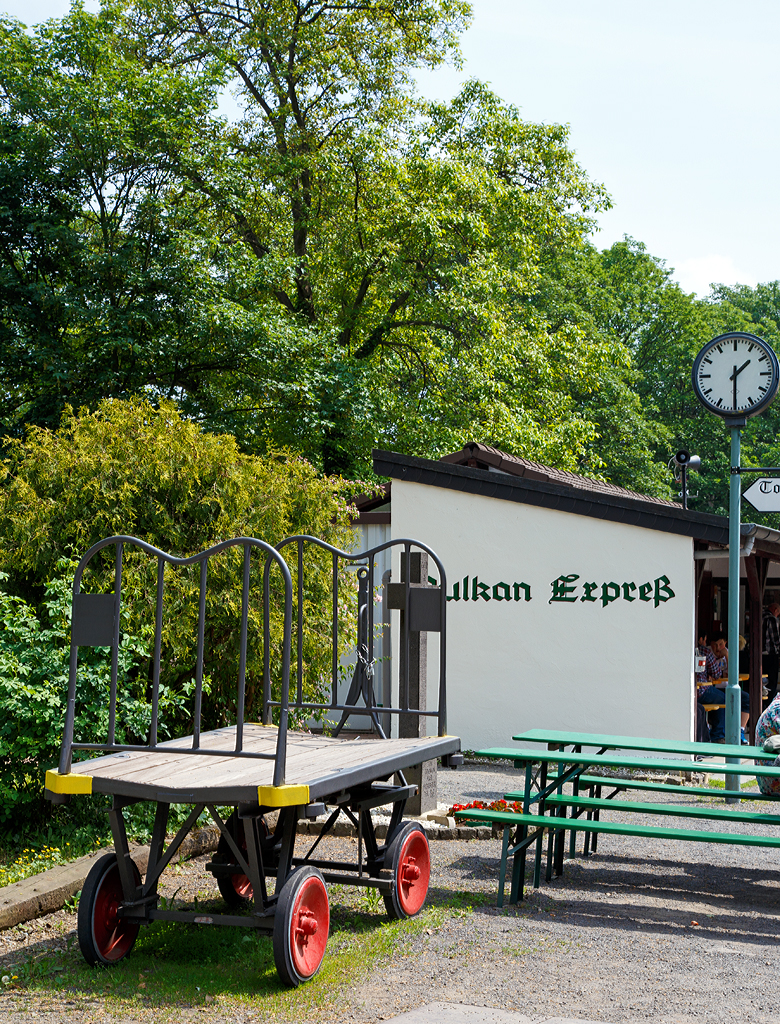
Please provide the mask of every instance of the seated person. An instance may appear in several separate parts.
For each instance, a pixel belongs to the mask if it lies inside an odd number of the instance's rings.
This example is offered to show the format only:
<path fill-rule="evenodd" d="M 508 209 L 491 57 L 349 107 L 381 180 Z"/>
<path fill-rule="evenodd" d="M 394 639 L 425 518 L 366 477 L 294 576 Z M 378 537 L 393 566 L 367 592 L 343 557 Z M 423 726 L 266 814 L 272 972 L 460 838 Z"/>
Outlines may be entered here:
<path fill-rule="evenodd" d="M 712 683 L 697 688 L 697 703 L 702 704 L 725 704 L 725 690 L 728 673 L 728 651 L 726 645 L 726 637 L 722 632 L 714 636 L 710 646 L 706 646 L 706 638 L 702 638 L 705 643 L 700 642 L 706 652 L 706 677 L 707 681 L 724 680 L 716 685 Z M 718 743 L 725 743 L 725 707 L 716 709 L 710 727 L 711 741 Z M 748 692 L 744 688 L 741 692 L 741 742 L 747 744 L 747 740 L 744 730 L 748 720 L 750 704 Z"/>
<path fill-rule="evenodd" d="M 780 694 L 778 694 L 761 715 L 757 723 L 755 741 L 757 746 L 761 746 L 768 737 L 780 733 Z M 759 789 L 763 794 L 780 796 L 780 778 L 757 777 Z M 780 766 L 780 758 L 774 759 L 763 761 L 756 761 L 757 764 L 769 766 Z"/>

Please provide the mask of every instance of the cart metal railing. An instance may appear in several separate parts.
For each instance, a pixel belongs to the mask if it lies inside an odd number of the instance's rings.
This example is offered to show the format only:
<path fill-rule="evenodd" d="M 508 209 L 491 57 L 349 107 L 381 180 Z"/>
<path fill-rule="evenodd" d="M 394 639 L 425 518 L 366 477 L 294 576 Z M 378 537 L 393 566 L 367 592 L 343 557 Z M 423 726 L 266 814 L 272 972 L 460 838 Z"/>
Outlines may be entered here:
<path fill-rule="evenodd" d="M 185 558 L 173 556 L 135 537 L 123 535 L 104 539 L 91 547 L 79 562 L 74 576 L 68 694 L 59 767 L 60 774 L 70 773 L 73 751 L 81 750 L 108 753 L 127 751 L 151 751 L 214 756 L 233 756 L 275 760 L 273 785 L 283 785 L 285 773 L 292 609 L 292 578 L 283 556 L 268 543 L 254 538 L 242 537 L 221 542 L 195 555 Z M 235 748 L 228 750 L 201 747 L 201 734 L 206 596 L 209 560 L 226 549 L 243 547 L 243 568 L 240 649 L 237 685 L 237 722 Z M 242 750 L 246 685 L 246 657 L 248 636 L 250 562 L 252 549 L 258 549 L 265 554 L 265 576 L 271 564 L 278 566 L 284 582 L 284 632 L 282 650 L 280 721 L 275 754 L 250 752 Z M 116 743 L 116 715 L 121 616 L 123 557 L 126 546 L 132 546 L 157 559 L 151 717 L 148 744 Z M 166 565 L 181 568 L 200 565 L 196 661 L 192 744 L 184 748 L 176 740 L 157 743 L 164 587 Z M 80 646 L 111 646 L 111 666 L 108 731 L 106 744 L 73 741 L 77 693 L 78 651 Z M 85 569 L 99 552 L 113 544 L 115 548 L 114 591 L 107 594 L 81 594 L 81 584 Z"/>
<path fill-rule="evenodd" d="M 274 760 L 273 786 L 282 786 L 285 780 L 287 737 L 290 712 L 334 711 L 343 714 L 339 729 L 350 715 L 368 715 L 380 737 L 386 738 L 378 714 L 436 717 L 439 736 L 446 736 L 446 575 L 440 559 L 428 546 L 410 539 L 393 540 L 358 553 L 343 551 L 317 538 L 301 534 L 285 539 L 275 548 L 261 540 L 244 536 L 224 541 L 190 557 L 179 559 L 133 536 L 121 535 L 104 539 L 92 546 L 78 563 L 74 579 L 68 695 L 58 773 L 70 773 L 74 751 L 109 753 L 136 751 Z M 229 750 L 201 746 L 202 707 L 208 570 L 210 559 L 231 548 L 243 548 L 243 564 L 238 673 L 237 677 L 235 746 Z M 116 738 L 118 673 L 121 631 L 123 561 L 126 547 L 133 547 L 157 560 L 150 724 L 147 743 L 119 743 Z M 182 568 L 200 566 L 192 736 L 188 747 L 179 739 L 158 742 L 159 696 L 166 566 Z M 308 545 L 330 552 L 332 562 L 332 682 L 330 703 L 305 700 L 303 683 L 306 573 L 304 555 Z M 375 556 L 383 550 L 400 546 L 403 582 L 392 584 L 390 606 L 405 612 L 400 641 L 405 650 L 404 670 L 399 681 L 399 707 L 378 705 L 374 689 L 374 622 Z M 254 548 L 263 555 L 263 724 L 270 725 L 277 710 L 278 730 L 275 753 L 244 750 L 247 657 L 249 633 L 251 555 Z M 82 645 L 111 647 L 109 711 L 106 743 L 86 743 L 74 739 L 79 649 Z M 358 568 L 357 664 L 347 701 L 339 702 L 339 574 L 345 563 Z M 409 706 L 410 633 L 423 630 L 440 632 L 438 706 L 428 711 Z M 279 701 L 271 698 L 271 572 L 277 568 L 282 575 L 284 611 Z M 113 593 L 84 594 L 80 591 L 85 570 L 95 556 L 109 546 L 115 546 Z M 410 583 L 410 558 L 413 547 L 431 556 L 441 577 L 439 588 Z M 297 556 L 296 601 L 296 673 L 293 700 L 290 693 L 291 640 L 293 632 L 293 579 L 282 551 L 295 544 Z"/>
<path fill-rule="evenodd" d="M 349 715 L 368 715 L 380 737 L 386 738 L 379 715 L 403 715 L 436 718 L 438 736 L 446 736 L 446 574 L 440 559 L 431 548 L 419 541 L 406 538 L 394 539 L 357 553 L 344 551 L 308 534 L 285 538 L 276 548 L 280 552 L 292 544 L 296 547 L 297 562 L 295 631 L 296 637 L 295 696 L 289 706 L 301 711 L 326 711 L 343 713 L 338 732 Z M 307 546 L 317 547 L 332 554 L 332 639 L 331 698 L 329 703 L 303 700 L 303 659 L 305 552 Z M 404 648 L 403 671 L 399 673 L 399 707 L 378 705 L 373 684 L 374 670 L 374 595 L 376 582 L 374 561 L 379 552 L 401 547 L 401 582 L 392 584 L 390 606 L 405 613 L 399 642 Z M 351 689 L 345 702 L 338 700 L 339 666 L 339 567 L 343 561 L 358 567 L 358 614 L 357 661 Z M 439 632 L 439 671 L 437 708 L 429 710 L 421 710 L 410 705 L 410 636 L 415 631 Z M 272 562 L 267 562 L 264 583 L 265 632 L 264 707 L 264 723 L 270 723 L 272 709 L 282 705 L 271 697 L 269 628 L 269 572 Z M 413 549 L 424 552 L 433 559 L 439 574 L 439 587 L 411 584 L 410 557 Z M 357 696 L 363 696 L 363 707 L 356 703 Z"/>

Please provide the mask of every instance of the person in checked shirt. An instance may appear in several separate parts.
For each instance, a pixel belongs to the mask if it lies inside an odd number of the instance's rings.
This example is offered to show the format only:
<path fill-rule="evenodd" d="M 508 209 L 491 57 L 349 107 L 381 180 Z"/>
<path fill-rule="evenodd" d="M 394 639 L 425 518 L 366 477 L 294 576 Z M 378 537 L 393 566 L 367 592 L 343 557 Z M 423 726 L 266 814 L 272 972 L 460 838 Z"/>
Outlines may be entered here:
<path fill-rule="evenodd" d="M 706 637 L 699 642 L 706 652 L 706 680 L 711 684 L 697 687 L 697 700 L 699 704 L 724 704 L 726 680 L 728 675 L 728 653 L 725 634 L 719 633 L 713 637 L 710 646 L 706 646 Z M 721 707 L 715 710 L 710 728 L 710 737 L 713 742 L 725 743 L 725 708 Z M 747 743 L 745 728 L 749 715 L 749 694 L 744 688 L 741 692 L 741 743 Z M 715 680 L 723 682 L 715 685 Z"/>

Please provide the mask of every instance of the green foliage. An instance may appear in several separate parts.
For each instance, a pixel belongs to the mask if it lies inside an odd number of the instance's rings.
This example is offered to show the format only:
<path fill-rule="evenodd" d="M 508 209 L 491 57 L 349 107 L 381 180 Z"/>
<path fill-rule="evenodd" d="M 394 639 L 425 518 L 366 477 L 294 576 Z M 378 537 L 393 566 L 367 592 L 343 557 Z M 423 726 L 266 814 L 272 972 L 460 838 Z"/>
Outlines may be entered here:
<path fill-rule="evenodd" d="M 343 481 L 323 478 L 303 459 L 282 454 L 262 459 L 241 454 L 233 437 L 211 435 L 185 419 L 167 402 L 156 408 L 140 400 L 125 401 L 104 401 L 95 413 L 66 413 L 59 431 L 31 427 L 26 440 L 11 442 L 5 466 L 6 482 L 0 493 L 0 563 L 12 576 L 16 591 L 35 596 L 56 575 L 59 558 L 81 556 L 96 541 L 115 534 L 132 534 L 179 557 L 195 554 L 219 541 L 239 536 L 256 537 L 274 545 L 290 534 L 310 533 L 343 547 L 352 541 Z M 204 723 L 214 726 L 235 722 L 241 598 L 241 550 L 232 549 L 211 560 L 207 590 L 204 677 L 211 700 L 204 707 Z M 195 669 L 198 589 L 198 568 L 166 571 L 161 684 L 172 694 L 190 693 Z M 313 553 L 306 562 L 304 595 L 306 622 L 303 639 L 304 683 L 307 697 L 319 700 L 330 681 L 331 649 L 330 612 L 331 558 Z M 126 548 L 122 593 L 127 633 L 146 642 L 154 615 L 156 561 Z M 259 719 L 262 702 L 262 558 L 253 558 L 247 669 L 247 719 Z M 279 697 L 282 626 L 281 578 L 277 570 L 272 573 L 272 684 Z M 109 557 L 98 556 L 85 575 L 84 591 L 113 591 L 113 547 Z M 145 696 L 152 676 L 148 648 L 133 648 Z M 342 611 L 348 616 L 354 599 L 354 573 L 342 580 Z M 60 672 L 51 684 L 64 694 L 68 672 Z M 136 736 L 145 734 L 146 724 L 132 720 Z M 343 649 L 350 643 L 349 631 L 342 630 Z M 188 717 L 179 713 L 176 725 L 186 726 Z M 95 726 L 106 717 L 94 715 Z"/>
<path fill-rule="evenodd" d="M 139 393 L 175 397 L 182 411 L 217 432 L 231 431 L 245 451 L 293 449 L 327 471 L 370 474 L 370 450 L 376 445 L 433 457 L 476 437 L 566 468 L 630 474 L 623 442 L 644 435 L 624 350 L 570 322 L 559 324 L 534 299 L 556 254 L 580 253 L 591 215 L 609 201 L 574 161 L 564 127 L 530 124 L 479 82 L 470 82 L 451 103 L 426 103 L 413 94 L 413 69 L 457 58 L 457 38 L 470 11 L 464 0 L 350 0 L 338 5 L 274 0 L 260 9 L 147 0 L 108 4 L 98 16 L 78 9 L 29 35 L 9 20 L 0 34 L 0 77 L 6 162 L 0 174 L 0 371 L 5 429 L 16 433 L 24 423 L 54 426 L 66 402 L 96 407 L 102 397 Z M 217 90 L 233 84 L 243 114 L 234 124 L 214 116 Z M 596 455 L 601 437 L 615 438 L 605 460 Z"/>
<path fill-rule="evenodd" d="M 175 400 L 182 413 L 218 435 L 232 433 L 243 452 L 296 451 L 324 471 L 371 476 L 370 451 L 377 446 L 434 458 L 473 439 L 658 496 L 670 495 L 669 455 L 679 446 L 696 448 L 704 460 L 697 509 L 723 511 L 728 456 L 722 426 L 698 407 L 689 384 L 690 362 L 703 341 L 726 328 L 754 330 L 774 340 L 780 329 L 780 286 L 716 288 L 708 302 L 683 293 L 664 264 L 630 238 L 601 253 L 588 240 L 594 217 L 610 200 L 575 161 L 564 126 L 530 124 L 480 82 L 470 81 L 450 103 L 428 103 L 414 93 L 414 69 L 459 60 L 458 38 L 471 14 L 467 0 L 274 1 L 238 9 L 223 0 L 106 0 L 98 15 L 74 6 L 69 15 L 28 32 L 9 18 L 0 27 L 0 430 L 19 438 L 28 424 L 55 428 L 68 405 L 96 410 L 106 396 Z M 775 416 L 771 410 L 745 430 L 745 460 L 777 462 Z M 218 96 L 232 88 L 240 112 L 232 122 L 217 115 Z"/>
<path fill-rule="evenodd" d="M 245 331 L 223 328 L 220 318 L 221 298 L 210 236 L 204 234 L 196 211 L 178 202 L 171 163 L 154 143 L 155 124 L 197 124 L 211 105 L 213 86 L 205 80 L 141 68 L 124 53 L 107 17 L 97 19 L 77 7 L 62 22 L 50 21 L 31 34 L 7 18 L 0 23 L 0 371 L 3 427 L 15 433 L 25 421 L 56 427 L 65 403 L 96 405 L 105 396 L 125 397 L 146 387 L 171 396 L 193 385 L 206 373 L 244 366 Z"/>
<path fill-rule="evenodd" d="M 70 581 L 61 575 L 46 587 L 46 625 L 27 603 L 0 588 L 0 793 L 0 826 L 37 806 L 43 790 L 43 772 L 58 763 L 67 695 L 70 642 Z M 76 729 L 83 742 L 102 742 L 107 730 L 110 684 L 110 651 L 105 648 L 82 649 Z M 126 682 L 117 700 L 117 734 L 123 742 L 132 742 L 147 731 L 151 708 L 144 698 L 145 682 L 139 678 L 139 667 L 149 654 L 145 639 L 125 636 L 120 646 L 119 667 Z M 164 734 L 171 718 L 181 712 L 184 694 L 165 689 L 161 702 L 161 727 Z M 68 569 L 72 581 L 73 567 L 61 562 L 57 568 L 62 574 Z"/>
<path fill-rule="evenodd" d="M 690 381 L 694 357 L 706 341 L 730 329 L 757 333 L 780 351 L 780 287 L 777 283 L 750 288 L 717 286 L 707 301 L 682 292 L 662 260 L 652 257 L 642 244 L 627 238 L 602 253 L 593 254 L 591 266 L 585 277 L 586 305 L 600 330 L 610 331 L 629 351 L 636 371 L 632 388 L 651 427 L 640 439 L 642 445 L 626 447 L 627 452 L 638 459 L 640 446 L 661 480 L 672 477 L 663 467 L 677 448 L 686 448 L 702 457 L 702 473 L 690 473 L 691 509 L 727 515 L 729 475 L 729 437 L 721 419 L 705 411 L 696 398 Z M 780 424 L 780 407 L 776 404 L 749 422 L 743 432 L 742 452 L 744 465 L 777 465 L 780 453 L 776 440 Z M 779 526 L 777 516 L 767 516 L 751 511 L 749 517 L 770 526 Z"/>

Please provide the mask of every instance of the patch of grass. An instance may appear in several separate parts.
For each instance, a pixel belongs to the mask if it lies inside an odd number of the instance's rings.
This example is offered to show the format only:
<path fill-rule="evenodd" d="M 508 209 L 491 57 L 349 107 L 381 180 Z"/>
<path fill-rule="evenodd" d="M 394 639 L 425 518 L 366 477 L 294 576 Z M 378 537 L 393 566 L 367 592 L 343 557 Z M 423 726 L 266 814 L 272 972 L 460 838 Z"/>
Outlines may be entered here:
<path fill-rule="evenodd" d="M 178 1020 L 181 1008 L 211 1004 L 226 1012 L 241 1009 L 261 1011 L 264 1017 L 296 1021 L 338 1005 L 340 994 L 372 970 L 379 960 L 410 954 L 410 944 L 427 938 L 449 920 L 469 914 L 475 905 L 492 901 L 484 894 L 453 892 L 431 894 L 432 902 L 415 918 L 392 922 L 382 913 L 367 912 L 365 889 L 333 885 L 328 887 L 331 904 L 331 927 L 327 949 L 320 972 L 312 981 L 292 991 L 283 987 L 275 970 L 271 938 L 249 929 L 159 922 L 142 929 L 131 955 L 110 969 L 91 969 L 83 960 L 74 937 L 69 938 L 66 950 L 38 952 L 14 965 L 12 987 L 47 995 L 65 995 L 74 1000 L 101 998 L 107 1010 L 130 1012 L 141 1007 L 154 1007 L 154 1021 Z M 199 903 L 200 912 L 224 912 L 224 905 L 215 900 Z"/>
<path fill-rule="evenodd" d="M 470 911 L 476 906 L 492 905 L 495 901 L 495 895 L 479 892 L 467 892 L 458 890 L 454 892 L 450 892 L 443 896 L 441 900 L 442 905 L 449 908 L 460 911 L 464 910 Z"/>
<path fill-rule="evenodd" d="M 709 779 L 706 787 L 717 790 L 725 790 L 725 779 Z M 753 789 L 757 786 L 756 778 L 752 778 L 747 781 L 742 783 L 740 786 L 741 789 Z"/>

